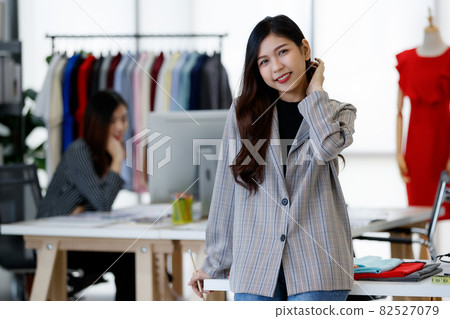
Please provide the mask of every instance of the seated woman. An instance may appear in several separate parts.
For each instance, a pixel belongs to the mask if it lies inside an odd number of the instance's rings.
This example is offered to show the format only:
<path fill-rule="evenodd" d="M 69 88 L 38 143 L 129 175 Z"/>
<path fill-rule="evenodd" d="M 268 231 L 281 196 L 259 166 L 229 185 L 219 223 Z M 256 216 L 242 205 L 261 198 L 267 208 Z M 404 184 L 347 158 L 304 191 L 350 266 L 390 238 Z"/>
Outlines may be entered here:
<path fill-rule="evenodd" d="M 49 185 L 46 196 L 41 203 L 38 214 L 38 218 L 63 215 L 72 215 L 87 211 L 110 211 L 113 203 L 124 182 L 120 176 L 122 163 L 125 157 L 125 151 L 123 139 L 128 127 L 127 107 L 122 97 L 113 91 L 102 91 L 93 95 L 86 108 L 83 125 L 83 136 L 71 144 L 64 154 Z M 85 274 L 102 274 L 107 270 L 114 274 L 116 286 L 116 300 L 135 300 L 135 277 L 134 254 L 129 254 L 88 252 L 68 252 L 68 269 L 82 269 Z"/>

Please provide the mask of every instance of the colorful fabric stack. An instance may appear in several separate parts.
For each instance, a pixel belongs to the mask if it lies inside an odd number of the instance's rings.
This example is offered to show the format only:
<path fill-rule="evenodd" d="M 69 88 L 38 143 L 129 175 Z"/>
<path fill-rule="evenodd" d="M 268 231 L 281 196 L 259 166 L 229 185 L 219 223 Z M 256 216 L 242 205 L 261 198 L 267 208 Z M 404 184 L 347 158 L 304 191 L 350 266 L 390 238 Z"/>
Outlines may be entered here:
<path fill-rule="evenodd" d="M 360 258 L 354 258 L 354 280 L 361 280 L 384 281 L 419 281 L 425 278 L 432 276 L 441 272 L 443 268 L 439 268 L 440 263 L 426 263 L 421 261 L 413 262 L 405 262 L 400 259 L 395 258 L 387 259 L 383 259 L 378 256 L 367 256 Z"/>

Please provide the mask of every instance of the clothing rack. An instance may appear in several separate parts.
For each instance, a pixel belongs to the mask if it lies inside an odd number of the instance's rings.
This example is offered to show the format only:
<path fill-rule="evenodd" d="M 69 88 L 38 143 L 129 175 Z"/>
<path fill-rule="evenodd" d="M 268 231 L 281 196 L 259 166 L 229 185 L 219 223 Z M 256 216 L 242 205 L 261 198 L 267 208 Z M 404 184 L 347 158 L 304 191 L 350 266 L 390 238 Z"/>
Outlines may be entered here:
<path fill-rule="evenodd" d="M 144 38 L 219 38 L 219 54 L 221 54 L 223 46 L 223 38 L 228 36 L 228 34 L 132 34 L 110 35 L 105 34 L 95 35 L 61 35 L 47 34 L 46 37 L 51 39 L 52 47 L 52 54 L 54 53 L 55 47 L 55 43 L 56 39 L 61 38 L 80 38 L 84 39 L 91 38 L 132 38 L 136 39 L 136 50 L 139 51 L 139 39 Z"/>
<path fill-rule="evenodd" d="M 221 57 L 223 46 L 223 38 L 228 36 L 228 34 L 200 34 L 193 33 L 189 34 L 122 34 L 116 35 L 101 34 L 93 35 L 64 35 L 46 34 L 46 38 L 51 38 L 52 56 L 55 52 L 55 43 L 56 39 L 63 38 L 83 39 L 94 38 L 134 38 L 136 41 L 136 51 L 139 52 L 139 40 L 143 38 L 218 38 L 219 42 L 219 49 L 218 53 L 219 57 L 219 61 L 221 61 Z M 218 87 L 219 85 L 218 95 L 219 93 L 218 99 L 220 102 L 221 98 L 221 90 L 220 90 L 222 78 L 222 72 L 220 67 L 219 70 L 219 80 Z"/>

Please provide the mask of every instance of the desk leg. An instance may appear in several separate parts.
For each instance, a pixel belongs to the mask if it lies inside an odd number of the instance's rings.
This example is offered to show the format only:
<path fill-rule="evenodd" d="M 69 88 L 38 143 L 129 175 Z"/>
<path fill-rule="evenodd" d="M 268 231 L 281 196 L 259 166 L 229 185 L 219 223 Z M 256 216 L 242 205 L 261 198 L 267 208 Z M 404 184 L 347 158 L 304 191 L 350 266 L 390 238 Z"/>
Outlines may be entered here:
<path fill-rule="evenodd" d="M 153 253 L 154 256 L 155 274 L 156 279 L 154 284 L 157 284 L 157 292 L 154 300 L 167 301 L 174 300 L 169 290 L 169 286 L 167 274 L 167 268 L 166 253 L 163 251 L 158 251 L 156 246 Z"/>
<path fill-rule="evenodd" d="M 136 301 L 149 301 L 153 300 L 153 274 L 152 251 L 152 245 L 143 241 L 139 241 L 138 247 L 135 252 L 136 281 Z"/>
<path fill-rule="evenodd" d="M 51 284 L 50 289 L 50 299 L 53 301 L 67 301 L 67 252 L 63 250 L 59 250 L 57 253 Z"/>
<path fill-rule="evenodd" d="M 157 248 L 154 250 L 160 253 L 161 253 L 161 258 L 162 256 L 164 262 L 163 265 L 164 269 L 161 270 L 163 274 L 163 278 L 162 282 L 163 286 L 160 288 L 165 297 L 164 301 L 165 300 L 177 300 L 177 299 L 176 295 L 175 297 L 169 286 L 169 282 L 167 274 L 167 258 L 169 254 L 173 255 L 176 247 L 175 246 L 172 240 L 167 240 L 169 241 L 164 241 L 164 245 L 158 244 Z M 174 284 L 173 286 L 172 284 L 172 290 L 173 288 Z"/>
<path fill-rule="evenodd" d="M 173 287 L 174 291 L 180 296 L 183 296 L 182 269 L 182 250 L 181 245 L 179 240 L 175 240 L 173 241 L 174 249 L 172 256 L 172 274 L 173 280 L 172 278 Z"/>
<path fill-rule="evenodd" d="M 30 299 L 32 301 L 43 301 L 47 300 L 49 293 L 50 284 L 54 270 L 55 266 L 56 259 L 58 254 L 58 240 L 44 240 L 41 247 L 38 251 L 37 262 L 37 266 Z"/>

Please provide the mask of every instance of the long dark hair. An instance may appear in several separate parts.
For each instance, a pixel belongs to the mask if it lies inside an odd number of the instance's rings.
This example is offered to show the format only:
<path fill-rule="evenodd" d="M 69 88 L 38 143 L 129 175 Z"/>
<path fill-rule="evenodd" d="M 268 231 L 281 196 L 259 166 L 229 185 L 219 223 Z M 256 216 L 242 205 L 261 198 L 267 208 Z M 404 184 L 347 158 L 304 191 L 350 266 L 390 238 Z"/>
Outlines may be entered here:
<path fill-rule="evenodd" d="M 113 91 L 99 91 L 92 96 L 87 105 L 83 121 L 83 138 L 89 147 L 93 156 L 94 167 L 98 176 L 102 177 L 107 171 L 112 159 L 106 150 L 109 130 L 113 113 L 119 105 L 126 105 L 124 99 L 117 93 Z"/>
<path fill-rule="evenodd" d="M 241 85 L 241 94 L 237 100 L 236 109 L 236 117 L 241 139 L 247 139 L 254 145 L 261 139 L 265 140 L 264 144 L 258 150 L 260 156 L 265 160 L 268 147 L 270 143 L 270 138 L 274 108 L 270 107 L 276 100 L 280 96 L 278 92 L 266 84 L 260 74 L 257 63 L 257 57 L 261 42 L 271 33 L 290 39 L 300 48 L 302 47 L 302 41 L 305 37 L 296 23 L 286 16 L 282 15 L 272 17 L 267 17 L 258 23 L 250 34 L 247 44 L 243 74 Z M 262 183 L 264 179 L 264 166 L 259 164 L 253 157 L 247 147 L 243 146 L 238 153 L 234 163 L 231 167 L 234 178 L 236 182 L 245 188 L 252 194 L 257 192 L 258 188 L 258 183 Z M 314 71 L 311 67 L 307 72 L 307 79 L 310 80 Z M 312 61 L 306 60 L 306 70 Z M 244 162 L 249 157 L 250 161 L 246 166 Z"/>

